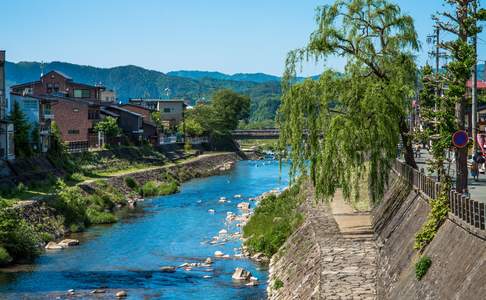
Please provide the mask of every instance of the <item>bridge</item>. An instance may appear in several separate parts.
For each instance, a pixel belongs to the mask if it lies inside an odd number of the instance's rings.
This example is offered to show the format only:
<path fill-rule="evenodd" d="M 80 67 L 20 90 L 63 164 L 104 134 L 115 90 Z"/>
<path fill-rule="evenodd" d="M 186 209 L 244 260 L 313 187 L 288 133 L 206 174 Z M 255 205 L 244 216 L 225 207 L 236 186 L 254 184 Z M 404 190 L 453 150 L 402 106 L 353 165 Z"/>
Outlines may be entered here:
<path fill-rule="evenodd" d="M 276 128 L 271 128 L 273 129 L 266 129 L 244 130 L 236 130 L 232 131 L 232 135 L 234 139 L 238 140 L 257 139 L 279 139 L 280 129 Z"/>

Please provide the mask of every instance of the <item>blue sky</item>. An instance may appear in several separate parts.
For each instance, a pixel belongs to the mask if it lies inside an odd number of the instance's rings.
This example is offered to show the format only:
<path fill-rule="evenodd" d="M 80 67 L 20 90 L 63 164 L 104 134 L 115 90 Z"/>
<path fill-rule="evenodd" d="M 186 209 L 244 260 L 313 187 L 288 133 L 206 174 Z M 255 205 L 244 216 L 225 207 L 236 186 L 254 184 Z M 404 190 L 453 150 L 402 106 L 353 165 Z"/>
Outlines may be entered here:
<path fill-rule="evenodd" d="M 2 2 L 2 17 L 0 21 L 0 48 L 7 50 L 7 58 L 11 61 L 63 61 L 101 67 L 108 67 L 131 64 L 165 72 L 173 70 L 215 70 L 227 73 L 246 72 L 263 72 L 278 75 L 282 74 L 286 53 L 290 50 L 304 45 L 315 26 L 314 18 L 316 6 L 332 2 L 330 0 L 148 0 L 17 0 Z M 423 64 L 427 59 L 426 52 L 430 50 L 424 39 L 432 30 L 431 14 L 441 9 L 442 0 L 396 0 L 403 10 L 414 17 L 423 47 L 418 61 Z M 486 34 L 482 32 L 479 43 L 479 59 L 486 59 Z M 326 65 L 340 70 L 344 62 L 331 58 Z M 305 74 L 317 73 L 322 66 L 309 66 L 304 69 Z"/>

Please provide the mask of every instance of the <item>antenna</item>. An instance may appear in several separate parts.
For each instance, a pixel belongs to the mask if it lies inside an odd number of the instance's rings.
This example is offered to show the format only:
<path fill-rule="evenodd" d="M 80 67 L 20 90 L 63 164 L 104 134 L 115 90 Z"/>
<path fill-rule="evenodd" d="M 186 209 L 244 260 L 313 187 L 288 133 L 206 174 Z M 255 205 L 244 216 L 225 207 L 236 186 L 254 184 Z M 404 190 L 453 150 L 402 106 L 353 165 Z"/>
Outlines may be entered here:
<path fill-rule="evenodd" d="M 44 63 L 42 60 L 40 64 L 41 72 L 40 77 L 43 77 L 44 75 Z"/>

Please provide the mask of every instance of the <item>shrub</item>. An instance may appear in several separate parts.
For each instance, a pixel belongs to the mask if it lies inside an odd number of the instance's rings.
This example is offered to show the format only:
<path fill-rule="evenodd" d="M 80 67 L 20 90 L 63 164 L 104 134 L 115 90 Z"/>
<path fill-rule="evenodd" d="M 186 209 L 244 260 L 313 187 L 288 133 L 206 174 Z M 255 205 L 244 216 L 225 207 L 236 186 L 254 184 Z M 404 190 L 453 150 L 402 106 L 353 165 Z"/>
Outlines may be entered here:
<path fill-rule="evenodd" d="M 86 214 L 85 210 L 87 206 L 86 198 L 81 192 L 80 188 L 76 186 L 71 187 L 66 185 L 63 181 L 59 179 L 57 183 L 57 194 L 56 201 L 54 204 L 55 209 L 62 214 L 65 218 L 66 225 L 69 226 L 75 225 L 82 228 L 86 220 Z"/>
<path fill-rule="evenodd" d="M 55 238 L 53 234 L 46 232 L 40 232 L 39 234 L 40 240 L 41 240 L 45 243 L 47 243 L 54 240 Z"/>
<path fill-rule="evenodd" d="M 124 182 L 125 180 L 125 183 L 129 188 L 133 190 L 137 190 L 138 188 L 139 187 L 137 182 L 131 177 L 125 177 Z"/>
<path fill-rule="evenodd" d="M 166 183 L 158 183 L 155 181 L 149 181 L 144 184 L 141 188 L 140 191 L 140 195 L 144 197 L 150 197 L 166 195 L 172 194 L 178 191 L 179 186 L 177 182 L 174 180 L 171 181 Z"/>
<path fill-rule="evenodd" d="M 430 211 L 426 221 L 420 230 L 416 235 L 414 248 L 421 251 L 432 241 L 441 225 L 445 220 L 449 211 L 447 194 L 441 193 L 437 199 L 430 200 L 431 211 Z"/>
<path fill-rule="evenodd" d="M 174 180 L 171 181 L 166 183 L 161 183 L 158 188 L 158 191 L 159 195 L 168 195 L 176 193 L 179 189 L 179 187 L 178 183 Z"/>
<path fill-rule="evenodd" d="M 280 279 L 276 279 L 274 282 L 273 287 L 276 291 L 277 290 L 283 287 L 284 285 L 284 284 Z"/>
<path fill-rule="evenodd" d="M 40 252 L 38 246 L 40 243 L 40 239 L 38 234 L 33 227 L 13 211 L 3 206 L 0 210 L 0 246 L 4 248 L 13 260 L 30 260 L 36 257 Z"/>
<path fill-rule="evenodd" d="M 148 181 L 142 186 L 140 192 L 141 196 L 146 197 L 158 196 L 158 186 L 156 182 L 154 181 Z"/>
<path fill-rule="evenodd" d="M 117 220 L 113 213 L 102 211 L 97 210 L 96 208 L 91 207 L 87 209 L 86 213 L 88 220 L 89 224 L 108 224 L 115 223 Z"/>
<path fill-rule="evenodd" d="M 432 263 L 430 257 L 426 256 L 422 256 L 415 265 L 415 270 L 416 278 L 420 281 L 427 272 Z"/>
<path fill-rule="evenodd" d="M 13 259 L 12 258 L 8 252 L 4 247 L 0 246 L 0 266 L 5 266 L 12 262 Z"/>

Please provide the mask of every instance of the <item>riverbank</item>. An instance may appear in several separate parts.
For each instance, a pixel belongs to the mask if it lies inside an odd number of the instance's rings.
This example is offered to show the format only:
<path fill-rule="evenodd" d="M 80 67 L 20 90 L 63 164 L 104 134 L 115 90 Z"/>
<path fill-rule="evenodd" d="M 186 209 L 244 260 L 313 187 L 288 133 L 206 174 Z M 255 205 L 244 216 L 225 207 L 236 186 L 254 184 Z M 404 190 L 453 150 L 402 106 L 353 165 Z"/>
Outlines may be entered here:
<path fill-rule="evenodd" d="M 193 178 L 215 175 L 230 170 L 238 159 L 237 155 L 233 153 L 208 153 L 195 158 L 191 158 L 180 162 L 158 167 L 149 167 L 145 169 L 127 172 L 96 180 L 88 180 L 71 187 L 64 187 L 59 197 L 50 197 L 39 200 L 21 201 L 8 208 L 10 219 L 15 218 L 22 223 L 29 234 L 29 239 L 23 244 L 29 244 L 28 258 L 35 256 L 39 253 L 32 245 L 42 246 L 48 243 L 66 236 L 73 232 L 83 230 L 86 221 L 82 218 L 84 214 L 89 213 L 87 221 L 92 224 L 112 223 L 118 221 L 113 212 L 128 206 L 135 206 L 137 201 L 143 200 L 139 190 L 147 186 L 147 184 L 160 186 L 168 180 L 176 180 L 181 183 Z M 22 255 L 12 255 L 3 264 L 22 261 Z M 137 183 L 137 188 L 128 186 L 129 178 Z M 87 205 L 86 199 L 90 199 Z M 8 219 L 1 221 L 5 223 Z M 90 205 L 91 209 L 85 206 Z"/>
<path fill-rule="evenodd" d="M 134 209 L 129 211 L 129 216 L 110 226 L 93 226 L 83 233 L 71 236 L 81 241 L 79 246 L 60 251 L 49 251 L 41 255 L 30 268 L 13 270 L 8 273 L 0 272 L 0 294 L 7 299 L 52 299 L 58 296 L 62 298 L 69 297 L 69 290 L 74 289 L 74 297 L 89 298 L 97 297 L 112 299 L 118 291 L 124 290 L 130 299 L 154 298 L 219 300 L 224 299 L 262 299 L 266 297 L 267 268 L 240 255 L 241 240 L 229 237 L 241 230 L 236 221 L 229 224 L 226 219 L 229 214 L 240 215 L 245 213 L 237 207 L 239 203 L 248 202 L 253 206 L 252 199 L 267 191 L 284 189 L 288 184 L 288 165 L 281 166 L 275 161 L 238 161 L 233 169 L 220 175 L 194 179 L 182 184 L 180 193 L 161 197 L 147 198 Z M 236 268 L 243 268 L 257 278 L 260 284 L 255 286 L 245 286 L 249 282 L 233 280 L 232 276 Z M 210 243 L 215 236 L 223 236 L 226 229 L 227 242 L 221 237 L 217 243 Z M 209 256 L 212 260 L 211 267 L 202 266 Z M 106 290 L 102 295 L 90 294 L 97 289 Z M 215 251 L 219 251 L 230 257 L 215 257 Z M 165 272 L 172 270 L 166 266 L 176 266 L 175 273 Z M 227 201 L 220 201 L 223 196 Z"/>

